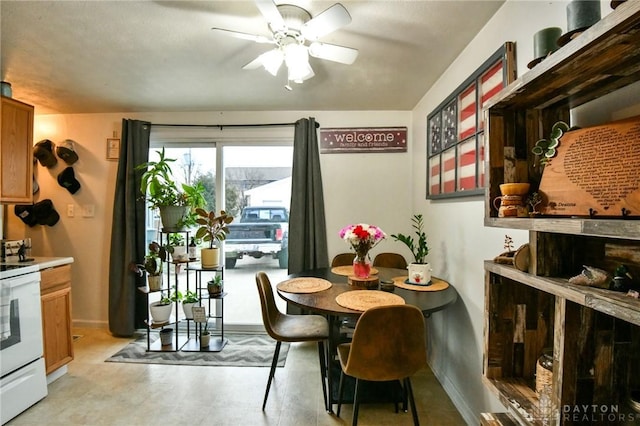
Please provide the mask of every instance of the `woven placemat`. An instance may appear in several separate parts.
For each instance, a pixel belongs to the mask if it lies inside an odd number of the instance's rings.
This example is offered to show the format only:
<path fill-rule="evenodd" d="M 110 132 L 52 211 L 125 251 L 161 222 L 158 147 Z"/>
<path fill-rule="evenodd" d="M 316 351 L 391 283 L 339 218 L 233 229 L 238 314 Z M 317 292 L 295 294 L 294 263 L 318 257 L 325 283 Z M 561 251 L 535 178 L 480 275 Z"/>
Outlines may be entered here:
<path fill-rule="evenodd" d="M 349 265 L 344 265 L 346 266 L 341 266 L 333 267 L 331 270 L 332 273 L 339 275 L 347 276 L 354 275 L 354 271 L 353 266 Z M 376 268 L 372 267 L 370 271 L 371 276 L 372 275 L 377 275 L 379 271 Z"/>
<path fill-rule="evenodd" d="M 432 277 L 431 284 L 426 286 L 422 285 L 408 284 L 404 281 L 408 279 L 408 276 L 399 276 L 393 278 L 395 286 L 401 288 L 409 290 L 420 291 L 440 291 L 445 289 L 449 287 L 449 283 L 445 281 L 438 278 Z"/>
<path fill-rule="evenodd" d="M 406 303 L 403 298 L 397 295 L 377 290 L 354 290 L 342 293 L 336 297 L 336 303 L 341 306 L 351 309 L 360 311 L 364 311 L 370 308 L 381 306 L 394 305 L 402 305 Z"/>
<path fill-rule="evenodd" d="M 324 279 L 311 277 L 300 277 L 287 280 L 282 282 L 277 285 L 278 290 L 291 293 L 313 293 L 325 290 L 331 287 L 332 283 Z"/>

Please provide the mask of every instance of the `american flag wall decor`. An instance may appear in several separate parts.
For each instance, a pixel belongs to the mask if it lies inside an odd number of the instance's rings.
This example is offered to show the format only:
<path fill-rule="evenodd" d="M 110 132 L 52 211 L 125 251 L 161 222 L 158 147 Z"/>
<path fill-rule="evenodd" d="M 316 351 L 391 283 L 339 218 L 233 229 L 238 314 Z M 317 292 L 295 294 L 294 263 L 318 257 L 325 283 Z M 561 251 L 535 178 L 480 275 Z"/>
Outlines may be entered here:
<path fill-rule="evenodd" d="M 483 109 L 505 86 L 516 79 L 515 64 L 515 43 L 507 42 L 489 58 L 448 97 L 427 116 L 427 198 L 446 198 L 482 194 L 485 183 L 484 174 L 484 136 Z"/>

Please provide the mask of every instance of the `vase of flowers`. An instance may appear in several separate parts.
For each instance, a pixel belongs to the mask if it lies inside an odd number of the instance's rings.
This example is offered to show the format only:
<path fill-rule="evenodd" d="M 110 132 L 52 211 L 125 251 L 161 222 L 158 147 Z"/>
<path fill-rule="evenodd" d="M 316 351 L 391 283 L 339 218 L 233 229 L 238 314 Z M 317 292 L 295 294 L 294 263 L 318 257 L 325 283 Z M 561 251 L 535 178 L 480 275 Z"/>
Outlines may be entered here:
<path fill-rule="evenodd" d="M 339 236 L 349 244 L 354 251 L 356 255 L 353 262 L 354 268 L 354 275 L 359 278 L 368 278 L 371 270 L 371 260 L 369 256 L 370 250 L 383 239 L 387 236 L 378 226 L 366 224 L 360 224 L 348 225 L 340 230 Z"/>

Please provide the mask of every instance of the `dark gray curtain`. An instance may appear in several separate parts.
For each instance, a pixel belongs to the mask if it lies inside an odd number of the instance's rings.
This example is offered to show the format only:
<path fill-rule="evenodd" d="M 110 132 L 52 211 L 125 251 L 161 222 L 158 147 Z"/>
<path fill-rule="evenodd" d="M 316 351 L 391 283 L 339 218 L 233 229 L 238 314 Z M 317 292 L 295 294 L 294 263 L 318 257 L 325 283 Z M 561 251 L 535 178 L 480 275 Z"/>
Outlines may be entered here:
<path fill-rule="evenodd" d="M 328 267 L 328 255 L 322 181 L 317 134 L 317 125 L 314 118 L 298 120 L 295 125 L 292 177 L 292 188 L 289 225 L 289 273 L 298 273 L 305 270 L 317 268 Z"/>
<path fill-rule="evenodd" d="M 123 119 L 122 124 L 121 142 L 113 209 L 109 275 L 109 328 L 112 334 L 118 336 L 131 336 L 137 328 L 142 328 L 147 317 L 147 302 L 144 294 L 138 291 L 137 287 L 144 285 L 143 279 L 127 269 L 131 261 L 141 262 L 145 254 L 145 218 L 146 210 L 144 200 L 141 196 L 140 189 L 142 171 L 134 171 L 135 166 L 148 160 L 151 123 L 134 120 Z"/>

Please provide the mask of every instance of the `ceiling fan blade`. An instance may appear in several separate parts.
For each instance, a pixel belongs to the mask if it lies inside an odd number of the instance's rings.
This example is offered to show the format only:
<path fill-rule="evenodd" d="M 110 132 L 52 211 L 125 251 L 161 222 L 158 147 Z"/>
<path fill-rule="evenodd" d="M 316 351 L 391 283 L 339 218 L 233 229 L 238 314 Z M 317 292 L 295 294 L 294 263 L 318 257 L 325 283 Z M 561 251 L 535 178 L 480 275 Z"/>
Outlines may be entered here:
<path fill-rule="evenodd" d="M 316 40 L 323 36 L 332 32 L 350 23 L 351 21 L 351 17 L 346 8 L 339 3 L 337 3 L 332 6 L 304 24 L 301 29 L 301 32 L 304 37 L 309 40 Z"/>
<path fill-rule="evenodd" d="M 275 44 L 274 40 L 264 36 L 245 33 L 213 27 L 212 30 L 218 33 L 233 37 L 253 41 L 259 43 L 271 44 Z"/>
<path fill-rule="evenodd" d="M 314 42 L 309 47 L 309 55 L 317 58 L 329 60 L 349 65 L 355 61 L 358 55 L 358 50 L 352 48 L 325 43 Z"/>
<path fill-rule="evenodd" d="M 286 29 L 286 25 L 274 1 L 272 0 L 255 0 L 256 5 L 262 14 L 266 19 L 272 31 L 276 32 Z"/>

